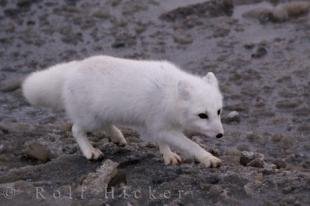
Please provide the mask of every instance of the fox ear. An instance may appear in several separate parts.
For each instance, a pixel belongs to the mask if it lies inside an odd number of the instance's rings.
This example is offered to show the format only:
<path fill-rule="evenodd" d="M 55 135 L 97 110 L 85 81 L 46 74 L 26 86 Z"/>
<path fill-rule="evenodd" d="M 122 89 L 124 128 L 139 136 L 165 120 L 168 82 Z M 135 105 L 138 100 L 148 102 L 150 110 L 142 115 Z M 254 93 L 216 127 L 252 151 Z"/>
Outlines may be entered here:
<path fill-rule="evenodd" d="M 190 83 L 187 82 L 183 80 L 182 80 L 178 82 L 177 88 L 177 92 L 180 99 L 185 100 L 189 100 L 191 95 L 190 93 L 191 89 L 191 87 Z"/>
<path fill-rule="evenodd" d="M 211 85 L 218 87 L 218 81 L 216 77 L 213 72 L 208 72 L 203 78 L 205 81 Z"/>

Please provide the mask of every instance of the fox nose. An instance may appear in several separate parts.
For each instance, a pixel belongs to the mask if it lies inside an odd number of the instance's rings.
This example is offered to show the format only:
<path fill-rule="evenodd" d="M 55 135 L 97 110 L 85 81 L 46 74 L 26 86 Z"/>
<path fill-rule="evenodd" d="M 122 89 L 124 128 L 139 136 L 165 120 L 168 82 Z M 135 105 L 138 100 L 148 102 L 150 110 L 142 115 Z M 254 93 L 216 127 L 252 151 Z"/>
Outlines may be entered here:
<path fill-rule="evenodd" d="M 224 134 L 220 133 L 216 135 L 216 138 L 220 138 L 224 136 L 222 135 Z"/>

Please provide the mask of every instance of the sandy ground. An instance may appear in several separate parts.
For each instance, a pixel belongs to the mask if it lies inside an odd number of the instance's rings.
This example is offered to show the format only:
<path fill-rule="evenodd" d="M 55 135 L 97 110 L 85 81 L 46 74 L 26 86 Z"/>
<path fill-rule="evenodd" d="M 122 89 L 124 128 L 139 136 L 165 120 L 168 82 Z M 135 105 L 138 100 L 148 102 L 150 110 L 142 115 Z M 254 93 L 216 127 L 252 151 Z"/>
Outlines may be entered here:
<path fill-rule="evenodd" d="M 276 21 L 268 15 L 254 13 L 252 9 L 271 8 L 282 1 L 263 2 L 256 0 L 235 0 L 231 6 L 228 1 L 206 2 L 196 0 L 186 1 L 171 0 L 167 1 L 151 0 L 95 0 L 91 1 L 73 0 L 54 1 L 50 0 L 0 0 L 0 205 L 164 205 L 310 205 L 310 162 L 309 158 L 310 144 L 310 92 L 310 21 L 309 14 Z M 21 78 L 33 71 L 40 70 L 60 62 L 84 58 L 96 54 L 103 54 L 140 59 L 166 59 L 174 62 L 185 70 L 202 75 L 212 70 L 217 76 L 225 98 L 224 120 L 225 137 L 221 139 L 195 137 L 194 139 L 223 160 L 224 164 L 219 168 L 205 168 L 198 163 L 189 160 L 179 166 L 165 166 L 157 149 L 152 145 L 141 142 L 136 132 L 123 128 L 129 143 L 126 147 L 119 147 L 103 138 L 92 135 L 90 140 L 105 153 L 104 160 L 95 162 L 87 161 L 81 154 L 71 135 L 69 122 L 63 114 L 31 107 L 24 99 L 19 88 Z M 108 158 L 119 164 L 107 192 L 89 193 L 82 197 L 78 189 L 86 178 L 100 166 Z M 256 160 L 249 165 L 243 162 L 244 155 L 253 153 Z M 238 111 L 238 117 L 233 119 L 226 117 L 230 111 Z M 127 196 L 122 195 L 125 189 Z"/>

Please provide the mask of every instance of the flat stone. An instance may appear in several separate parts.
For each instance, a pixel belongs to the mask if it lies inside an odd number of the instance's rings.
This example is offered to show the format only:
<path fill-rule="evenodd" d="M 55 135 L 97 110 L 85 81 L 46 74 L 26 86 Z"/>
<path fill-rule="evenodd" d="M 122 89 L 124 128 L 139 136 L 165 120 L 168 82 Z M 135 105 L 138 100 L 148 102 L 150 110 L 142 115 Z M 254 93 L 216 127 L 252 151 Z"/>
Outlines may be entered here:
<path fill-rule="evenodd" d="M 48 162 L 46 161 L 50 160 L 50 152 L 48 148 L 44 145 L 37 143 L 33 143 L 26 146 L 25 153 L 27 157 L 44 162 Z"/>
<path fill-rule="evenodd" d="M 103 164 L 93 173 L 89 173 L 86 178 L 82 181 L 82 184 L 78 187 L 77 191 L 82 191 L 82 190 L 93 195 L 97 195 L 105 191 L 108 187 L 109 183 L 114 176 L 116 176 L 117 172 L 117 168 L 119 164 L 109 159 L 108 159 L 103 162 Z"/>

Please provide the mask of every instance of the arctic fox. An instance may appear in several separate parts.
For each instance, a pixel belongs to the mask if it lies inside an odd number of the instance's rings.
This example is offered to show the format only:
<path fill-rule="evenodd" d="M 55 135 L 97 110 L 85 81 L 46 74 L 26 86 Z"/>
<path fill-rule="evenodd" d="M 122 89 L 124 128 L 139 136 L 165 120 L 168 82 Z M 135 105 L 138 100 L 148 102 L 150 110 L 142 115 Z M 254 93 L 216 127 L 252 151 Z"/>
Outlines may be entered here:
<path fill-rule="evenodd" d="M 170 149 L 170 146 L 190 155 L 208 167 L 216 167 L 221 164 L 221 160 L 206 151 L 196 143 L 189 139 L 185 134 L 198 134 L 208 136 L 222 137 L 224 132 L 221 122 L 222 100 L 223 98 L 219 89 L 218 82 L 214 74 L 209 71 L 204 78 L 187 73 L 168 61 L 150 61 L 125 59 L 106 56 L 93 56 L 80 61 L 74 61 L 53 66 L 45 70 L 32 73 L 23 83 L 22 88 L 25 98 L 33 105 L 50 107 L 56 109 L 64 109 L 73 123 L 72 133 L 86 159 L 97 159 L 102 156 L 102 152 L 91 145 L 86 135 L 88 131 L 97 132 L 105 132 L 113 142 L 121 144 L 128 144 L 118 126 L 128 126 L 137 130 L 142 137 L 157 144 L 166 164 L 177 164 L 181 162 L 181 157 Z"/>

